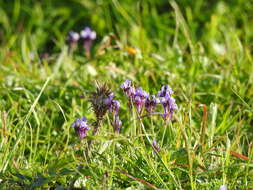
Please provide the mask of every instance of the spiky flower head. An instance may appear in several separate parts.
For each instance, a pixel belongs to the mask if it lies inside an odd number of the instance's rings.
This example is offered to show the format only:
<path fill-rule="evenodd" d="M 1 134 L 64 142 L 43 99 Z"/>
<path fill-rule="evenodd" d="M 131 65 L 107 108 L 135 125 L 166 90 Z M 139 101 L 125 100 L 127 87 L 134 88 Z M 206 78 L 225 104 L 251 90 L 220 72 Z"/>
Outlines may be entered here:
<path fill-rule="evenodd" d="M 110 102 L 114 96 L 109 87 L 105 84 L 101 85 L 98 85 L 98 86 L 95 91 L 91 93 L 90 99 L 92 106 L 94 112 L 97 118 L 97 120 L 103 120 L 104 115 L 106 114 L 107 110 L 109 110 L 110 106 L 111 106 Z"/>
<path fill-rule="evenodd" d="M 90 130 L 89 123 L 87 123 L 87 118 L 85 117 L 81 118 L 77 118 L 75 121 L 75 122 L 72 123 L 72 126 L 75 130 L 77 135 L 78 135 L 80 139 L 82 139 L 87 135 L 87 131 Z"/>

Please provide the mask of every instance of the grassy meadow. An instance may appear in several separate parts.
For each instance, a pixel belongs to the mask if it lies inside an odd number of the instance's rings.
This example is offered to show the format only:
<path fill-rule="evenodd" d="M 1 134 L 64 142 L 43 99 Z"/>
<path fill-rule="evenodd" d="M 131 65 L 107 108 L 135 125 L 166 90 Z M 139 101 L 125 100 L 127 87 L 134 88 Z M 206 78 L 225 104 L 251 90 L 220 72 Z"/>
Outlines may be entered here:
<path fill-rule="evenodd" d="M 253 189 L 253 2 L 249 0 L 230 0 L 226 1 L 184 0 L 52 0 L 35 1 L 31 0 L 0 0 L 0 189 L 54 189 L 58 190 L 83 189 L 125 189 L 130 190 L 141 189 L 244 190 Z M 144 110 L 139 115 L 134 108 L 129 108 L 128 100 L 120 86 L 126 80 L 131 80 L 135 87 L 141 87 L 151 94 L 157 94 L 163 85 L 169 85 L 174 91 L 173 96 L 178 107 L 172 118 L 166 121 L 158 114 L 147 114 Z M 112 124 L 112 115 L 107 112 L 96 135 L 92 135 L 96 118 L 90 100 L 97 86 L 106 83 L 120 103 L 119 115 L 122 125 L 119 133 L 115 133 Z M 82 41 L 78 42 L 77 47 L 72 48 L 66 39 L 70 31 L 80 32 L 86 25 L 96 32 L 96 38 L 92 44 L 90 55 L 84 50 Z M 71 125 L 77 119 L 85 116 L 91 124 L 87 136 L 80 140 Z M 156 113 L 164 111 L 162 105 L 157 105 Z M 158 152 L 152 145 L 153 140 L 157 140 Z M 92 141 L 92 146 L 88 146 L 88 141 Z"/>

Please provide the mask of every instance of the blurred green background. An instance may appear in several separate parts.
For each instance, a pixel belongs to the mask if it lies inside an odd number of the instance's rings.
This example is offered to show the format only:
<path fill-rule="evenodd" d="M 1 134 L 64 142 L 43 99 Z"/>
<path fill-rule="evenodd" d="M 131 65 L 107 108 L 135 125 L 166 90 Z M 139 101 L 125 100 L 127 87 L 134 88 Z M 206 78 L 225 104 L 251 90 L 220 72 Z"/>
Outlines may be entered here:
<path fill-rule="evenodd" d="M 130 42 L 137 46 L 141 40 L 143 48 L 147 50 L 150 48 L 145 40 L 146 39 L 154 44 L 153 48 L 163 48 L 169 44 L 173 44 L 176 24 L 174 10 L 168 0 L 148 0 L 138 1 L 126 0 L 122 1 L 114 0 L 110 1 L 106 0 L 89 1 L 91 0 L 64 0 L 60 1 L 46 0 L 42 1 L 16 0 L 15 1 L 1 0 L 0 4 L 1 8 L 1 18 L 0 23 L 1 29 L 0 33 L 1 45 L 13 49 L 19 46 L 24 36 L 29 36 L 29 46 L 32 46 L 40 51 L 55 51 L 60 49 L 64 43 L 66 34 L 71 30 L 81 30 L 83 26 L 89 26 L 96 30 L 100 38 L 111 32 L 115 33 L 120 39 Z M 189 28 L 188 32 L 193 42 L 201 41 L 207 50 L 214 40 L 218 42 L 224 41 L 224 38 L 233 34 L 240 38 L 241 42 L 249 46 L 252 41 L 252 9 L 252 1 L 239 0 L 221 1 L 209 1 L 199 0 L 195 1 L 187 0 L 176 1 L 187 23 Z M 186 40 L 179 37 L 180 43 L 185 43 Z"/>

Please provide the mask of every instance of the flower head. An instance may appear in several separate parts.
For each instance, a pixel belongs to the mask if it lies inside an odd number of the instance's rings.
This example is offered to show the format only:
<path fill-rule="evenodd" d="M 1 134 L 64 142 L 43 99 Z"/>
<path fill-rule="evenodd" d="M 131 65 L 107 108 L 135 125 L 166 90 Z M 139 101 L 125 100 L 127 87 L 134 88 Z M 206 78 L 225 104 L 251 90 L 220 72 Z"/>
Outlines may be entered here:
<path fill-rule="evenodd" d="M 164 87 L 163 85 L 161 89 L 158 93 L 158 97 L 165 97 L 167 93 L 170 97 L 174 92 L 170 87 L 169 85 L 164 85 Z"/>
<path fill-rule="evenodd" d="M 137 112 L 140 113 L 142 108 L 145 103 L 147 97 L 149 96 L 147 92 L 143 90 L 141 89 L 143 88 L 137 88 L 135 94 L 133 101 L 133 102 L 136 106 L 137 108 Z"/>
<path fill-rule="evenodd" d="M 227 190 L 227 186 L 225 185 L 221 185 L 219 189 L 220 190 Z"/>
<path fill-rule="evenodd" d="M 113 121 L 112 124 L 113 128 L 114 126 L 114 131 L 119 133 L 120 132 L 120 128 L 122 124 L 121 120 L 119 120 L 119 116 L 117 116 L 119 115 L 115 116 Z"/>
<path fill-rule="evenodd" d="M 110 108 L 112 100 L 114 96 L 114 95 L 111 91 L 109 87 L 105 84 L 103 85 L 98 85 L 97 89 L 93 92 L 91 94 L 90 99 L 92 106 L 93 109 L 98 120 L 103 120 L 103 118 L 106 113 Z"/>
<path fill-rule="evenodd" d="M 103 103 L 106 105 L 110 106 L 112 102 L 114 97 L 114 93 L 111 93 L 111 95 L 110 93 L 106 99 L 104 99 Z"/>
<path fill-rule="evenodd" d="M 127 97 L 128 96 L 129 98 L 133 98 L 135 94 L 135 90 L 131 85 L 131 81 L 130 80 L 126 80 L 125 82 L 121 84 L 120 88 L 123 89 L 123 90 Z"/>
<path fill-rule="evenodd" d="M 119 111 L 120 104 L 118 100 L 114 100 L 113 97 L 114 99 L 114 94 L 112 93 L 108 96 L 109 97 L 105 99 L 104 102 L 105 105 L 108 105 L 109 111 L 114 114 L 117 115 Z"/>
<path fill-rule="evenodd" d="M 118 100 L 112 100 L 110 107 L 110 112 L 116 115 L 118 114 L 119 110 L 120 104 Z"/>
<path fill-rule="evenodd" d="M 178 109 L 176 102 L 175 104 L 175 99 L 172 97 L 171 96 L 174 92 L 170 87 L 169 85 L 164 85 L 158 93 L 158 95 L 160 98 L 160 102 L 163 106 L 164 110 L 164 114 L 163 112 L 162 116 L 165 120 L 169 117 L 171 119 L 173 114 L 176 109 Z"/>
<path fill-rule="evenodd" d="M 135 96 L 138 96 L 143 98 L 147 98 L 149 96 L 147 92 L 143 90 L 141 89 L 143 88 L 137 88 L 135 94 Z"/>
<path fill-rule="evenodd" d="M 155 109 L 156 105 L 160 102 L 158 98 L 157 99 L 155 95 L 151 95 L 153 96 L 148 96 L 146 99 L 145 103 L 145 107 L 147 112 L 150 113 Z"/>
<path fill-rule="evenodd" d="M 90 27 L 86 27 L 82 30 L 81 30 L 80 34 L 81 38 L 83 38 L 85 40 L 95 40 L 96 38 L 96 32 L 91 30 L 91 28 Z"/>
<path fill-rule="evenodd" d="M 109 111 L 114 115 L 118 115 L 120 105 L 119 101 L 114 99 L 114 93 L 111 92 L 111 91 L 106 84 L 102 85 L 99 85 L 96 90 L 97 91 L 92 92 L 90 99 L 94 111 L 96 115 L 97 119 L 102 120 L 107 111 Z"/>
<path fill-rule="evenodd" d="M 87 57 L 90 57 L 90 52 L 92 45 L 92 41 L 96 39 L 96 32 L 91 30 L 89 27 L 85 27 L 80 33 L 80 35 L 83 40 L 83 46 L 85 50 L 85 53 Z"/>
<path fill-rule="evenodd" d="M 71 30 L 68 34 L 68 35 L 67 39 L 70 44 L 77 43 L 80 38 L 80 37 L 79 33 L 72 31 Z"/>
<path fill-rule="evenodd" d="M 161 98 L 160 101 L 163 106 L 164 110 L 164 114 L 161 115 L 165 118 L 163 119 L 167 119 L 169 117 L 171 119 L 174 112 L 174 111 L 178 109 L 176 102 L 175 104 L 175 99 L 167 94 L 166 96 Z"/>
<path fill-rule="evenodd" d="M 81 118 L 77 118 L 75 122 L 73 122 L 72 126 L 75 130 L 80 139 L 83 139 L 86 135 L 88 130 L 90 130 L 90 127 L 88 127 L 89 123 L 88 125 L 87 120 L 84 116 L 83 118 L 79 119 Z"/>

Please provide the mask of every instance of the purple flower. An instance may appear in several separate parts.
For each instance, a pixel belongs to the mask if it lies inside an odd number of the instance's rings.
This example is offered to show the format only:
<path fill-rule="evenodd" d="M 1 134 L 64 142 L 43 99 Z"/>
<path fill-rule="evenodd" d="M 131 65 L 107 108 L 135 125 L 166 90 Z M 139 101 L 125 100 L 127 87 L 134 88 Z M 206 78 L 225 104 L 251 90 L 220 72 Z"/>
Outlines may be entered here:
<path fill-rule="evenodd" d="M 119 116 L 117 116 L 119 115 L 115 116 L 113 121 L 112 124 L 113 128 L 114 126 L 114 131 L 119 133 L 120 132 L 120 128 L 122 124 L 121 120 L 119 120 Z"/>
<path fill-rule="evenodd" d="M 72 31 L 70 31 L 67 38 L 68 42 L 71 44 L 77 43 L 79 39 L 80 38 L 79 33 Z"/>
<path fill-rule="evenodd" d="M 119 101 L 115 100 L 112 100 L 112 102 L 110 108 L 110 112 L 116 115 L 118 115 L 120 105 Z"/>
<path fill-rule="evenodd" d="M 146 98 L 150 95 L 145 91 L 141 89 L 143 88 L 137 88 L 135 94 L 135 96 L 138 96 L 144 98 Z"/>
<path fill-rule="evenodd" d="M 153 150 L 156 152 L 160 152 L 161 151 L 159 145 L 157 143 L 156 139 L 154 139 L 152 145 Z"/>
<path fill-rule="evenodd" d="M 108 106 L 109 111 L 115 115 L 117 115 L 119 111 L 120 104 L 119 101 L 112 99 L 114 98 L 114 94 L 112 93 L 111 93 L 108 98 L 105 99 L 103 103 Z"/>
<path fill-rule="evenodd" d="M 159 99 L 155 97 L 157 96 L 153 95 L 152 96 L 148 96 L 146 99 L 145 103 L 145 107 L 147 112 L 150 113 L 154 110 L 156 106 L 159 102 Z"/>
<path fill-rule="evenodd" d="M 90 130 L 90 127 L 88 127 L 89 123 L 88 125 L 87 120 L 84 116 L 82 119 L 78 118 L 76 120 L 72 125 L 72 126 L 75 130 L 80 139 L 83 139 L 86 135 L 88 130 Z"/>
<path fill-rule="evenodd" d="M 166 121 L 167 117 L 169 117 L 171 119 L 174 112 L 174 111 L 178 109 L 176 102 L 175 104 L 175 100 L 172 96 L 171 98 L 168 94 L 166 96 L 161 98 L 160 101 L 163 106 L 164 110 L 164 114 L 162 114 L 162 115 Z"/>
<path fill-rule="evenodd" d="M 227 186 L 225 185 L 221 185 L 219 189 L 220 190 L 227 190 Z"/>
<path fill-rule="evenodd" d="M 86 40 L 95 40 L 96 38 L 96 32 L 91 30 L 91 28 L 87 27 L 85 27 L 80 33 L 81 38 L 82 38 Z"/>
<path fill-rule="evenodd" d="M 123 90 L 127 97 L 128 96 L 129 98 L 133 98 L 135 94 L 135 90 L 131 85 L 131 81 L 130 80 L 126 80 L 125 82 L 121 84 L 120 88 L 123 89 Z"/>
<path fill-rule="evenodd" d="M 136 106 L 137 108 L 137 112 L 140 113 L 142 108 L 145 103 L 147 97 L 149 96 L 147 92 L 143 90 L 141 89 L 143 88 L 137 88 L 135 94 L 133 101 L 133 102 Z"/>
<path fill-rule="evenodd" d="M 114 93 L 112 93 L 107 97 L 109 98 L 104 99 L 103 103 L 106 105 L 108 105 L 110 108 L 110 106 L 112 103 L 114 97 Z"/>
<path fill-rule="evenodd" d="M 169 94 L 170 97 L 174 92 L 170 87 L 169 85 L 164 85 L 164 87 L 163 85 L 161 89 L 158 93 L 158 97 L 165 97 L 167 93 L 168 94 Z"/>
<path fill-rule="evenodd" d="M 72 31 L 70 31 L 67 38 L 68 43 L 70 47 L 69 49 L 71 53 L 72 52 L 77 48 L 77 44 L 79 39 L 80 38 L 79 33 Z"/>
<path fill-rule="evenodd" d="M 170 87 L 169 85 L 164 85 L 158 93 L 158 95 L 160 98 L 160 102 L 163 106 L 164 110 L 164 114 L 163 112 L 162 116 L 165 120 L 169 117 L 171 119 L 173 114 L 176 109 L 178 109 L 176 102 L 175 104 L 175 99 L 172 97 L 171 96 L 174 92 Z"/>
<path fill-rule="evenodd" d="M 85 27 L 80 33 L 80 35 L 83 40 L 83 46 L 85 50 L 87 58 L 88 57 L 90 57 L 90 50 L 92 45 L 92 41 L 96 39 L 96 32 L 91 30 L 89 27 Z"/>

